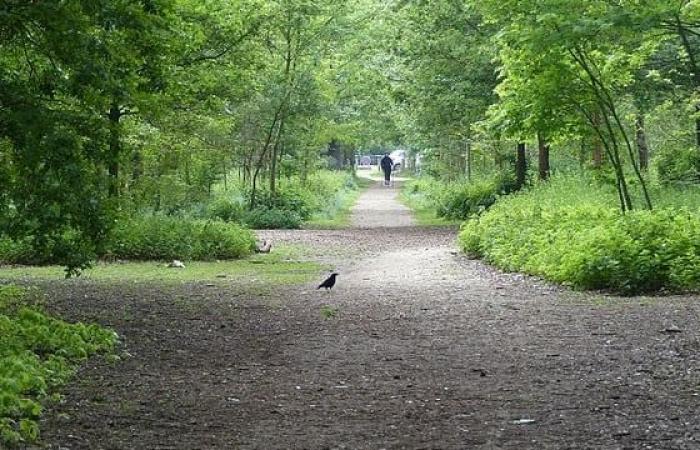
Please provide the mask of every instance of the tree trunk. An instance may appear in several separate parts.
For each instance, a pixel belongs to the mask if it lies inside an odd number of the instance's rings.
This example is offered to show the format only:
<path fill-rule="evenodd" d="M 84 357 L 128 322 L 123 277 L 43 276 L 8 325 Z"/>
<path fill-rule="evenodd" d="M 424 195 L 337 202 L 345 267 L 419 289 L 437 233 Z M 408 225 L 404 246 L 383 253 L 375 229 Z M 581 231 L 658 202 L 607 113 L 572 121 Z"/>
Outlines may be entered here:
<path fill-rule="evenodd" d="M 603 160 L 603 144 L 601 138 L 595 134 L 593 142 L 593 149 L 592 162 L 593 168 L 598 169 L 602 168 Z M 600 115 L 597 113 L 593 113 L 593 127 L 599 128 L 601 123 Z"/>
<path fill-rule="evenodd" d="M 546 141 L 542 133 L 537 133 L 538 141 L 538 158 L 539 180 L 545 181 L 549 178 L 550 170 L 550 159 L 549 161 L 550 145 Z"/>
<path fill-rule="evenodd" d="M 649 158 L 649 150 L 646 135 L 644 118 L 643 114 L 640 113 L 636 115 L 635 122 L 635 138 L 639 160 L 639 166 L 641 170 L 645 170 L 648 168 Z M 700 140 L 700 135 L 698 137 Z"/>
<path fill-rule="evenodd" d="M 515 168 L 516 174 L 516 185 L 518 190 L 524 186 L 525 182 L 527 166 L 526 157 L 526 150 L 525 143 L 518 143 L 517 146 L 516 164 Z"/>
<path fill-rule="evenodd" d="M 138 150 L 133 153 L 131 160 L 132 166 L 132 183 L 136 183 L 142 176 L 144 171 L 143 166 L 143 159 L 141 154 Z"/>
<path fill-rule="evenodd" d="M 700 117 L 699 117 L 695 119 L 695 124 L 696 144 L 699 148 L 700 146 Z M 696 108 L 696 114 L 700 114 L 700 105 L 696 105 L 695 110 Z"/>
<path fill-rule="evenodd" d="M 228 169 L 226 163 L 226 159 L 225 156 L 222 160 L 223 178 L 224 190 L 225 192 L 228 190 L 227 181 L 227 175 Z"/>
<path fill-rule="evenodd" d="M 465 140 L 465 159 L 466 167 L 465 167 L 467 179 L 469 181 L 471 181 L 472 175 L 472 159 L 471 144 L 469 140 Z"/>
<path fill-rule="evenodd" d="M 120 120 L 122 116 L 121 110 L 116 102 L 113 102 L 110 107 L 108 115 L 110 136 L 109 141 L 109 154 L 107 162 L 109 178 L 108 193 L 110 197 L 115 198 L 119 196 L 119 162 L 121 151 L 121 139 Z"/>
<path fill-rule="evenodd" d="M 277 170 L 278 166 L 277 164 L 278 154 L 281 154 L 280 148 L 284 125 L 285 118 L 284 113 L 280 119 L 275 142 L 272 147 L 272 151 L 270 159 L 271 163 L 270 172 L 270 193 L 274 195 L 276 188 Z"/>

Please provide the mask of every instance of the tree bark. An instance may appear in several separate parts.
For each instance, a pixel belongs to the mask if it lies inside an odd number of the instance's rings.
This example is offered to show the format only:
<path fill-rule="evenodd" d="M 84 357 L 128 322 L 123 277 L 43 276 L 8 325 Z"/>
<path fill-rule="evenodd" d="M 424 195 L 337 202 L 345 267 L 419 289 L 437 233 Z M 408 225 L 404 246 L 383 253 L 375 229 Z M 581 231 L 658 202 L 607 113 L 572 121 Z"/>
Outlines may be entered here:
<path fill-rule="evenodd" d="M 516 164 L 515 168 L 516 174 L 516 185 L 518 190 L 524 186 L 525 182 L 527 166 L 526 157 L 526 150 L 525 143 L 518 143 L 517 146 Z"/>
<path fill-rule="evenodd" d="M 538 158 L 539 180 L 545 181 L 549 178 L 550 172 L 550 161 L 549 156 L 550 150 L 550 146 L 547 142 L 542 133 L 537 133 L 538 141 Z"/>
<path fill-rule="evenodd" d="M 109 154 L 107 163 L 107 167 L 109 176 L 108 193 L 110 197 L 114 198 L 119 196 L 119 161 L 121 153 L 121 129 L 120 120 L 123 114 L 118 104 L 114 101 L 110 106 L 108 114 L 109 126 Z"/>
<path fill-rule="evenodd" d="M 468 139 L 465 142 L 465 158 L 466 168 L 465 166 L 466 172 L 467 180 L 471 182 L 472 174 L 472 158 L 471 143 Z"/>
<path fill-rule="evenodd" d="M 699 117 L 695 119 L 695 124 L 696 144 L 699 148 L 700 146 L 700 117 Z M 700 114 L 700 105 L 695 105 L 696 114 Z"/>
<path fill-rule="evenodd" d="M 276 190 L 277 170 L 278 170 L 277 161 L 280 148 L 284 125 L 284 115 L 280 120 L 279 126 L 277 132 L 277 136 L 274 144 L 272 147 L 271 159 L 270 174 L 270 192 L 273 196 Z"/>
<path fill-rule="evenodd" d="M 646 136 L 644 115 L 640 113 L 635 116 L 635 139 L 639 161 L 639 166 L 641 170 L 645 170 L 648 168 L 649 158 L 649 150 Z"/>
<path fill-rule="evenodd" d="M 602 168 L 603 162 L 603 144 L 601 138 L 596 134 L 594 136 L 593 145 L 592 164 L 593 168 L 598 169 Z M 600 116 L 598 113 L 594 113 L 592 118 L 594 123 L 592 124 L 594 128 L 600 127 Z"/>

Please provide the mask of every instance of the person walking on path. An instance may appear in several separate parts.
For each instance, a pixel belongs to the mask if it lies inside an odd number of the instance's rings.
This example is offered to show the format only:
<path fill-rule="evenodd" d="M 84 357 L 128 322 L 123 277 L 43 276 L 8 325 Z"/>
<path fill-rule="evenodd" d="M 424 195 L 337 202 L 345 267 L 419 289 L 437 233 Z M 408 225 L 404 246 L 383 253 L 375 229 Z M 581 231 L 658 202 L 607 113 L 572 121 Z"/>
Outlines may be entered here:
<path fill-rule="evenodd" d="M 390 185 L 390 178 L 393 166 L 393 161 L 389 155 L 386 152 L 384 156 L 380 162 L 380 166 L 384 174 L 385 179 L 384 183 L 385 187 Z"/>

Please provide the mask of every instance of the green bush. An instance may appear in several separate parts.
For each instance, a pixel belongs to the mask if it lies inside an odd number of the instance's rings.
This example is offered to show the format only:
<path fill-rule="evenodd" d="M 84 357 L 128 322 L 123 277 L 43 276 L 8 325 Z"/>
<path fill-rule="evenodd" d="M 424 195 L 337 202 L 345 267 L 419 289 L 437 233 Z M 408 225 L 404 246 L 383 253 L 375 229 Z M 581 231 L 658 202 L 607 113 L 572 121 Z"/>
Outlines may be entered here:
<path fill-rule="evenodd" d="M 33 248 L 29 239 L 18 241 L 5 237 L 0 237 L 0 262 L 6 264 L 29 264 L 32 262 L 40 261 Z"/>
<path fill-rule="evenodd" d="M 656 291 L 663 288 L 673 290 L 696 290 L 700 287 L 700 215 L 685 209 L 664 208 L 653 211 L 634 211 L 625 215 L 620 214 L 613 202 L 602 201 L 612 195 L 595 186 L 560 180 L 537 188 L 529 193 L 503 198 L 485 214 L 464 223 L 459 238 L 462 249 L 470 255 L 480 257 L 507 271 L 521 271 L 585 289 L 606 289 L 625 294 Z"/>
<path fill-rule="evenodd" d="M 95 257 L 95 250 L 90 242 L 74 231 L 66 231 L 61 236 L 45 237 L 37 239 L 33 236 L 28 236 L 20 240 L 13 240 L 7 237 L 0 237 L 0 263 L 11 264 L 44 265 L 55 263 L 59 263 L 79 270 L 89 265 L 89 260 Z"/>
<path fill-rule="evenodd" d="M 230 197 L 219 197 L 206 205 L 206 209 L 204 214 L 204 218 L 212 220 L 221 220 L 227 222 L 240 222 L 243 216 L 244 210 L 243 199 L 237 199 Z"/>
<path fill-rule="evenodd" d="M 243 214 L 243 222 L 252 228 L 260 229 L 265 228 L 298 228 L 302 222 L 310 219 L 314 214 L 323 213 L 330 214 L 338 210 L 337 205 L 338 199 L 342 192 L 357 189 L 357 184 L 351 173 L 325 170 L 311 174 L 305 181 L 298 177 L 291 177 L 280 180 L 276 191 L 273 195 L 267 188 L 259 189 L 256 193 L 256 209 Z M 245 195 L 248 203 L 252 192 L 248 190 Z M 270 210 L 267 214 L 264 210 Z"/>
<path fill-rule="evenodd" d="M 255 239 L 251 231 L 238 225 L 216 221 L 209 221 L 163 216 L 148 216 L 119 222 L 109 235 L 104 257 L 135 260 L 159 260 L 182 259 L 206 260 L 239 258 L 251 254 L 255 244 Z"/>
<path fill-rule="evenodd" d="M 437 212 L 438 216 L 450 219 L 466 219 L 473 215 L 480 214 L 494 204 L 499 196 L 511 193 L 514 189 L 514 185 L 508 177 L 504 176 L 499 176 L 489 180 L 484 180 L 467 183 L 460 183 L 450 185 L 437 195 Z"/>
<path fill-rule="evenodd" d="M 464 180 L 457 182 L 447 183 L 429 178 L 423 178 L 411 182 L 407 189 L 407 193 L 417 205 L 431 204 L 435 207 L 437 216 L 449 219 L 465 220 L 471 216 L 480 214 L 494 204 L 499 196 L 509 194 L 515 190 L 514 180 L 509 176 L 502 173 L 491 178 L 468 182 Z"/>
<path fill-rule="evenodd" d="M 246 225 L 253 229 L 296 229 L 300 227 L 302 222 L 302 217 L 295 211 L 290 210 L 270 209 L 263 207 L 252 209 L 244 214 L 243 220 Z"/>
<path fill-rule="evenodd" d="M 42 412 L 41 402 L 56 396 L 55 389 L 67 381 L 79 363 L 94 353 L 111 351 L 116 343 L 117 337 L 115 333 L 95 325 L 71 324 L 50 317 L 35 309 L 20 306 L 26 293 L 24 289 L 13 286 L 0 286 L 0 445 L 12 446 L 38 439 L 39 431 L 37 420 Z"/>
<path fill-rule="evenodd" d="M 284 189 L 280 189 L 273 194 L 265 190 L 256 193 L 256 208 L 262 210 L 268 210 L 294 213 L 302 219 L 300 220 L 305 220 L 309 218 L 314 210 L 318 208 L 317 202 L 312 192 L 301 190 L 298 186 L 291 186 Z"/>
<path fill-rule="evenodd" d="M 667 184 L 696 184 L 700 183 L 700 154 L 696 146 L 679 148 L 664 147 L 658 152 L 654 159 L 654 164 L 661 182 Z"/>

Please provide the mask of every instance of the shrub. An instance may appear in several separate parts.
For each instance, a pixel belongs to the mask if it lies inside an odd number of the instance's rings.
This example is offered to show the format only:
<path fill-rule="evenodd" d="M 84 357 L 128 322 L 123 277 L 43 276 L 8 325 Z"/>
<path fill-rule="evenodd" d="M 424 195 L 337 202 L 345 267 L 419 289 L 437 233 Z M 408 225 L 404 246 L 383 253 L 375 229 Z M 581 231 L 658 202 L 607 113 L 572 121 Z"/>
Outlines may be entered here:
<path fill-rule="evenodd" d="M 514 180 L 506 174 L 500 174 L 491 178 L 469 182 L 465 181 L 446 183 L 429 178 L 425 178 L 414 181 L 407 187 L 407 193 L 419 204 L 432 203 L 435 207 L 437 216 L 449 219 L 464 220 L 471 216 L 480 214 L 494 204 L 499 196 L 509 194 L 515 190 Z"/>
<path fill-rule="evenodd" d="M 0 240 L 0 262 L 7 264 L 28 264 L 39 259 L 34 250 L 29 239 L 17 241 L 3 236 Z"/>
<path fill-rule="evenodd" d="M 207 219 L 220 220 L 228 222 L 240 222 L 244 212 L 243 199 L 236 199 L 229 197 L 219 197 L 206 205 L 204 216 Z"/>
<path fill-rule="evenodd" d="M 67 266 L 67 273 L 73 274 L 90 265 L 90 260 L 95 258 L 95 251 L 91 242 L 75 231 L 69 230 L 59 236 L 45 237 L 37 239 L 33 236 L 28 236 L 20 240 L 13 240 L 7 237 L 0 237 L 0 263 L 13 264 L 42 265 L 56 263 Z"/>
<path fill-rule="evenodd" d="M 304 221 L 308 221 L 315 215 L 320 214 L 328 218 L 339 212 L 338 204 L 344 192 L 358 188 L 354 178 L 350 173 L 329 171 L 318 171 L 310 176 L 305 180 L 301 180 L 298 176 L 281 180 L 274 194 L 265 188 L 256 191 L 256 209 L 243 213 L 241 221 L 253 229 L 292 228 L 299 228 Z M 245 195 L 249 203 L 251 194 L 249 190 Z"/>
<path fill-rule="evenodd" d="M 195 259 L 202 260 L 239 258 L 250 254 L 254 248 L 255 240 L 252 233 L 238 225 L 215 221 L 209 221 L 163 216 L 150 216 L 122 221 L 117 224 L 109 235 L 104 256 L 123 259 L 144 260 Z"/>
<path fill-rule="evenodd" d="M 95 353 L 111 351 L 116 343 L 117 337 L 115 333 L 95 325 L 71 324 L 50 317 L 36 309 L 18 306 L 22 303 L 26 290 L 12 286 L 0 286 L 0 443 L 11 446 L 26 442 L 33 442 L 38 438 L 39 430 L 37 421 L 43 409 L 40 402 L 57 395 L 53 392 L 72 375 L 75 368 L 82 360 Z"/>
<path fill-rule="evenodd" d="M 268 191 L 259 191 L 256 195 L 256 205 L 257 209 L 263 209 L 280 211 L 285 212 L 293 212 L 303 220 L 308 219 L 311 215 L 312 211 L 318 208 L 317 202 L 312 193 L 304 191 L 297 186 L 292 186 L 277 191 L 273 194 Z"/>
<path fill-rule="evenodd" d="M 695 146 L 691 147 L 675 148 L 662 148 L 655 157 L 654 162 L 660 181 L 666 184 L 695 184 L 700 183 L 700 154 Z"/>
<path fill-rule="evenodd" d="M 622 216 L 617 209 L 592 196 L 607 198 L 610 194 L 590 185 L 580 184 L 576 195 L 571 183 L 554 181 L 548 186 L 541 186 L 530 193 L 501 199 L 494 207 L 480 217 L 465 222 L 459 238 L 462 249 L 470 255 L 482 257 L 500 268 L 511 271 L 521 271 L 585 289 L 606 289 L 625 294 L 654 291 L 664 288 L 675 290 L 694 290 L 700 287 L 700 216 L 687 210 L 666 208 L 653 211 L 634 211 Z M 561 187 L 565 195 L 558 195 L 556 187 Z"/>
<path fill-rule="evenodd" d="M 302 222 L 301 216 L 295 211 L 290 210 L 270 209 L 263 207 L 253 209 L 245 214 L 243 220 L 246 225 L 253 229 L 296 229 L 300 227 Z"/>

